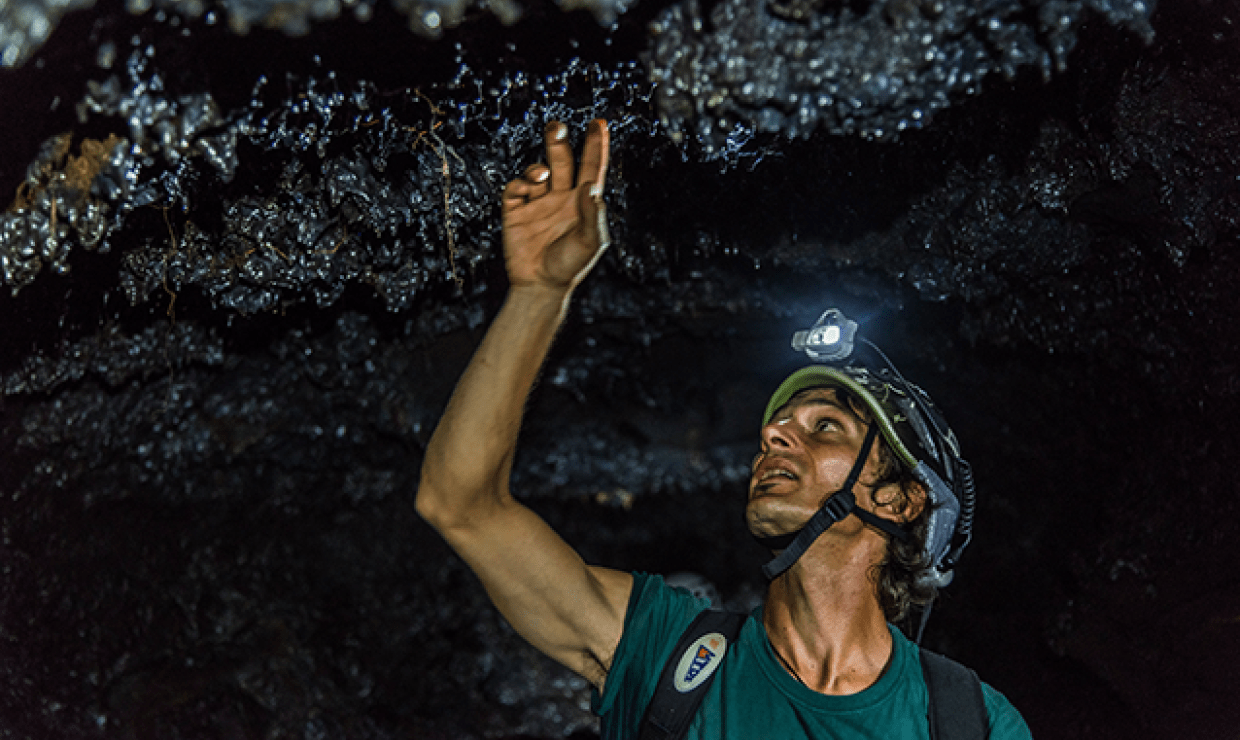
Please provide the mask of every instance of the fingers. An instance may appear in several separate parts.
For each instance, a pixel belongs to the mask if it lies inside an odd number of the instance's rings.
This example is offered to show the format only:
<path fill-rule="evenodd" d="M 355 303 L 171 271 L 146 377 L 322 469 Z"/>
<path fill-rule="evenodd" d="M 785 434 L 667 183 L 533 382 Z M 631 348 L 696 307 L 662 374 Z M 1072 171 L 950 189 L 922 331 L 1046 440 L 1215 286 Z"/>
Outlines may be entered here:
<path fill-rule="evenodd" d="M 609 162 L 610 133 L 605 120 L 597 118 L 589 124 L 581 161 L 576 178 L 573 172 L 575 158 L 568 136 L 568 127 L 557 121 L 550 122 L 545 129 L 545 142 L 548 165 L 532 165 L 523 176 L 509 184 L 504 193 L 504 199 L 528 199 L 537 197 L 545 192 L 547 187 L 554 191 L 567 191 L 578 185 L 604 184 Z"/>
<path fill-rule="evenodd" d="M 545 143 L 548 163 L 551 171 L 551 189 L 555 191 L 572 189 L 574 185 L 573 178 L 574 155 L 568 139 L 568 129 L 564 124 L 554 120 L 546 126 L 545 133 Z"/>
<path fill-rule="evenodd" d="M 546 184 L 550 175 L 550 170 L 544 165 L 536 163 L 529 166 L 523 174 L 523 178 L 533 183 L 544 185 Z"/>
<path fill-rule="evenodd" d="M 577 181 L 579 183 L 596 183 L 600 185 L 605 183 L 609 160 L 610 133 L 606 121 L 602 119 L 595 119 L 589 124 Z"/>
<path fill-rule="evenodd" d="M 503 194 L 503 200 L 506 204 L 512 202 L 522 203 L 545 194 L 548 189 L 551 172 L 545 165 L 535 164 L 527 168 L 522 176 L 508 183 Z"/>

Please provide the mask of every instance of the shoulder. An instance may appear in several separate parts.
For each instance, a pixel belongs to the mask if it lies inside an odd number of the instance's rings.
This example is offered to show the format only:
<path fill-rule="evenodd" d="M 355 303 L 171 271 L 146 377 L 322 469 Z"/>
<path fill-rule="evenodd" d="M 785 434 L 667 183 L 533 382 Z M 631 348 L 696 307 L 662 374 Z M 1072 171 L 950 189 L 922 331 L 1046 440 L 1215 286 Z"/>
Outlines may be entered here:
<path fill-rule="evenodd" d="M 694 596 L 687 590 L 670 586 L 661 576 L 635 573 L 631 595 L 625 617 L 623 630 L 609 677 L 624 663 L 653 663 L 656 668 L 660 668 L 664 658 L 671 653 L 675 642 L 696 616 L 710 606 L 710 601 Z"/>
<path fill-rule="evenodd" d="M 989 718 L 990 730 L 990 740 L 1031 740 L 1031 733 L 1025 721 L 1019 712 L 1004 695 L 986 683 L 982 682 L 983 694 Z"/>
<path fill-rule="evenodd" d="M 593 710 L 604 717 L 611 714 L 640 716 L 653 693 L 660 674 L 678 639 L 695 617 L 711 605 L 708 601 L 694 596 L 686 590 L 669 586 L 661 576 L 635 573 L 621 638 L 608 671 L 602 692 L 595 694 Z"/>
<path fill-rule="evenodd" d="M 971 684 L 975 681 L 980 687 L 988 721 L 989 740 L 1029 740 L 1032 736 L 1023 718 L 1008 699 L 1000 692 L 976 677 L 976 673 L 972 669 L 946 657 L 918 648 L 900 635 L 899 641 L 916 651 L 923 665 L 923 671 L 927 670 L 927 660 L 933 666 L 939 666 L 938 670 L 934 671 L 946 687 Z M 930 678 L 930 673 L 925 673 L 924 678 Z"/>
<path fill-rule="evenodd" d="M 677 636 L 697 614 L 711 607 L 709 599 L 696 596 L 685 588 L 670 585 L 662 576 L 642 573 L 633 573 L 633 588 L 624 627 L 626 635 L 631 632 L 652 632 L 673 631 Z"/>

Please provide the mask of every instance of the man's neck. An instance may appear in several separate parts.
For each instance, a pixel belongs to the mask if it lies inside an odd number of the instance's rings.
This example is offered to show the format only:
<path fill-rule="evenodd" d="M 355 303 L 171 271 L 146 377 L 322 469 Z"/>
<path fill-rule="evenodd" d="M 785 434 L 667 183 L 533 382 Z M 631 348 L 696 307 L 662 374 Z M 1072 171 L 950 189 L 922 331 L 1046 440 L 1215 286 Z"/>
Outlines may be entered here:
<path fill-rule="evenodd" d="M 821 553 L 816 546 L 770 585 L 763 611 L 763 620 L 771 645 L 789 673 L 812 690 L 831 695 L 855 694 L 871 686 L 885 671 L 892 654 L 892 639 L 873 584 L 868 575 L 872 559 L 863 553 Z"/>

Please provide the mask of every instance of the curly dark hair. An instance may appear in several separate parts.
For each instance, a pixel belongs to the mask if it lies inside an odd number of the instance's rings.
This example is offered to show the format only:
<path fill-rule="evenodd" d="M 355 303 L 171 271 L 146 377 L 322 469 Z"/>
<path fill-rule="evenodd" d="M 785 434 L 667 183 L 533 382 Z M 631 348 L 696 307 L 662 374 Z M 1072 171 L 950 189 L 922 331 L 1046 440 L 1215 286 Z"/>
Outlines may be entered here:
<path fill-rule="evenodd" d="M 934 599 L 937 590 L 924 577 L 931 564 L 925 552 L 931 503 L 925 495 L 925 505 L 916 517 L 904 525 L 911 537 L 904 541 L 889 537 L 886 556 L 870 575 L 876 584 L 879 601 L 888 622 L 898 624 L 909 617 L 914 606 L 924 606 Z M 890 505 L 896 513 L 902 514 L 912 506 L 918 490 L 924 491 L 924 486 L 899 460 L 885 439 L 880 435 L 877 442 L 880 469 L 873 484 L 872 501 L 875 505 Z M 833 388 L 838 400 L 869 425 L 875 423 L 873 415 L 862 401 L 844 388 Z M 876 497 L 878 490 L 894 485 L 894 498 L 879 501 Z"/>

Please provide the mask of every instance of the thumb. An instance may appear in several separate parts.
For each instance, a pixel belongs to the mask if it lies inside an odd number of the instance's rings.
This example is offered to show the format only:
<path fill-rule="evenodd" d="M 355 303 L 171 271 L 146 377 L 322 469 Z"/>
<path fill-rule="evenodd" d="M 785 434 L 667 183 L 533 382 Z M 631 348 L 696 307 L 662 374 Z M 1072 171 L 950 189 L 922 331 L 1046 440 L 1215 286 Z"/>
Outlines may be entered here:
<path fill-rule="evenodd" d="M 610 244 L 609 232 L 607 222 L 606 206 L 602 198 L 602 184 L 592 184 L 579 188 L 578 199 L 579 212 L 581 219 L 581 232 L 583 244 L 594 246 L 594 252 L 589 261 L 577 274 L 572 281 L 573 286 L 579 284 L 598 262 Z"/>
<path fill-rule="evenodd" d="M 581 224 L 583 239 L 587 244 L 597 245 L 597 251 L 602 252 L 610 246 L 610 238 L 607 220 L 606 205 L 602 197 L 603 183 L 593 183 L 581 188 L 578 195 L 579 201 L 579 210 L 582 220 Z"/>

